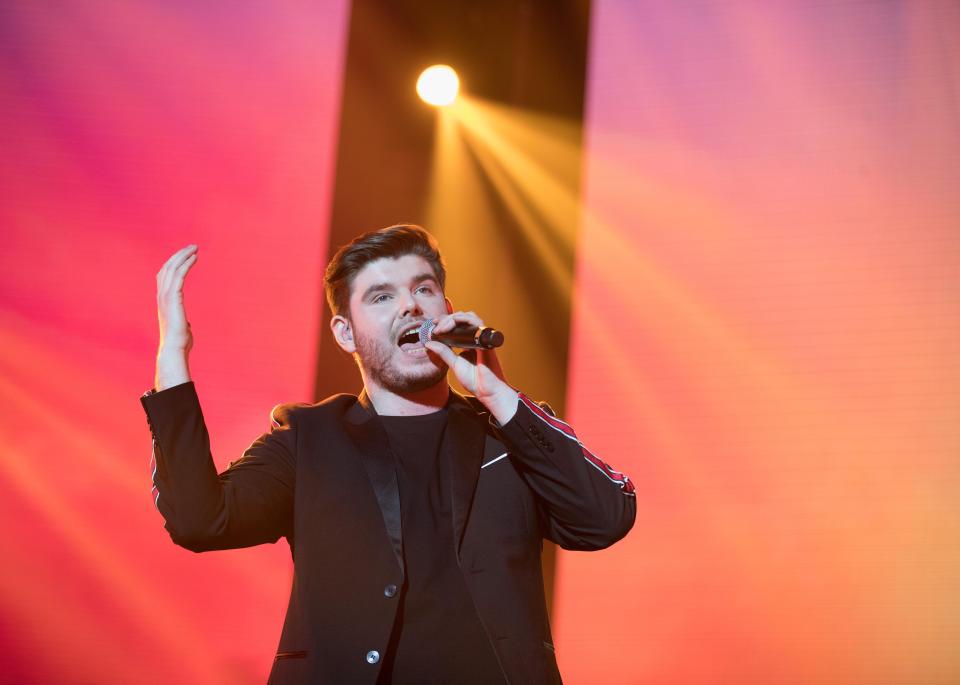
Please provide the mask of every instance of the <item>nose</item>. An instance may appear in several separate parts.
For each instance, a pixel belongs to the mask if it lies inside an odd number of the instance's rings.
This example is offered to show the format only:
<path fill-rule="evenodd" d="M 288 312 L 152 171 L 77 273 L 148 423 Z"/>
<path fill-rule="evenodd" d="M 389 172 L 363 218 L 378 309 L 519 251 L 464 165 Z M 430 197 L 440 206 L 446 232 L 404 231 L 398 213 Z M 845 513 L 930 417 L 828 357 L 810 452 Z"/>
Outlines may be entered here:
<path fill-rule="evenodd" d="M 422 314 L 422 310 L 418 302 L 411 291 L 406 291 L 401 297 L 401 314 L 404 316 L 417 316 Z"/>

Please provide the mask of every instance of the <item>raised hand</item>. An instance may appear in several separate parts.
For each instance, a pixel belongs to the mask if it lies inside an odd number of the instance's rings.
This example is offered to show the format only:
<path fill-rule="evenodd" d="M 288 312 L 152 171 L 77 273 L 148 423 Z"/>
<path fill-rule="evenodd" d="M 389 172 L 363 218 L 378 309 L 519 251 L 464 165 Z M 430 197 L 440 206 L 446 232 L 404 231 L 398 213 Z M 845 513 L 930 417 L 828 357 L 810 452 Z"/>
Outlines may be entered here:
<path fill-rule="evenodd" d="M 158 391 L 190 380 L 187 358 L 193 344 L 193 337 L 184 307 L 183 288 L 186 275 L 197 261 L 198 245 L 188 245 L 175 253 L 170 257 L 157 274 L 157 299 L 160 339 L 157 357 L 157 369 L 154 388 Z"/>
<path fill-rule="evenodd" d="M 424 344 L 427 349 L 441 358 L 453 372 L 464 388 L 478 398 L 501 424 L 507 423 L 515 412 L 519 394 L 505 381 L 504 374 L 495 351 L 491 349 L 468 350 L 458 356 L 453 350 L 440 342 L 430 341 Z M 475 313 L 458 311 L 438 319 L 433 334 L 446 332 L 454 328 L 457 324 L 464 323 L 483 328 L 484 323 Z"/>

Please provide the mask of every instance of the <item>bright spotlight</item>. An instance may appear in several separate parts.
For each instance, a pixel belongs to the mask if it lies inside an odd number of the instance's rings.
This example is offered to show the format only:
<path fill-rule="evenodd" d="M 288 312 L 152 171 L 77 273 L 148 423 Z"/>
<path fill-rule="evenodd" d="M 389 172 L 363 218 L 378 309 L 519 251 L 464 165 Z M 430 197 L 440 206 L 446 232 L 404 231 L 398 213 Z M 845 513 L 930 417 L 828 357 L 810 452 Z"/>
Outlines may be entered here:
<path fill-rule="evenodd" d="M 429 104 L 437 106 L 446 106 L 452 104 L 457 96 L 459 85 L 459 79 L 456 73 L 449 65 L 434 65 L 424 70 L 418 79 L 416 89 L 420 97 Z"/>

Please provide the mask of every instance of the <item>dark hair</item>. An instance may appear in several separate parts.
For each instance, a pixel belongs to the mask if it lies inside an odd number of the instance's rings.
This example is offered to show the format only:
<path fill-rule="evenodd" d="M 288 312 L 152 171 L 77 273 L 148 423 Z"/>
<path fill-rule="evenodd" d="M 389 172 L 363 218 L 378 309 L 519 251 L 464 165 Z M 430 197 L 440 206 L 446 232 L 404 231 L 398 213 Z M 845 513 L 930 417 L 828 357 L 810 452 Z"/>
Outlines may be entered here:
<path fill-rule="evenodd" d="M 420 256 L 430 264 L 441 290 L 445 289 L 446 272 L 437 242 L 423 227 L 411 224 L 398 224 L 360 235 L 338 250 L 327 266 L 324 281 L 327 301 L 333 314 L 340 314 L 349 317 L 349 307 L 350 291 L 357 274 L 369 263 L 381 258 L 396 258 L 408 255 Z"/>

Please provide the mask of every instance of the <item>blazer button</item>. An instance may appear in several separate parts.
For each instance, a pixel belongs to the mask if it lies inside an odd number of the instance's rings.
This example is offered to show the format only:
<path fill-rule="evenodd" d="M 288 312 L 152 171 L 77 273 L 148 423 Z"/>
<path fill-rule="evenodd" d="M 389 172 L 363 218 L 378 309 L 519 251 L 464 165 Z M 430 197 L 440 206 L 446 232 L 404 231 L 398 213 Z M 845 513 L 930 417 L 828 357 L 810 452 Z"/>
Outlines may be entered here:
<path fill-rule="evenodd" d="M 371 664 L 375 664 L 379 662 L 380 658 L 379 652 L 375 650 L 372 650 L 366 653 L 366 659 L 367 663 Z"/>
<path fill-rule="evenodd" d="M 398 589 L 396 585 L 392 584 L 387 584 L 384 589 L 384 596 L 388 598 L 393 598 L 397 593 Z"/>

